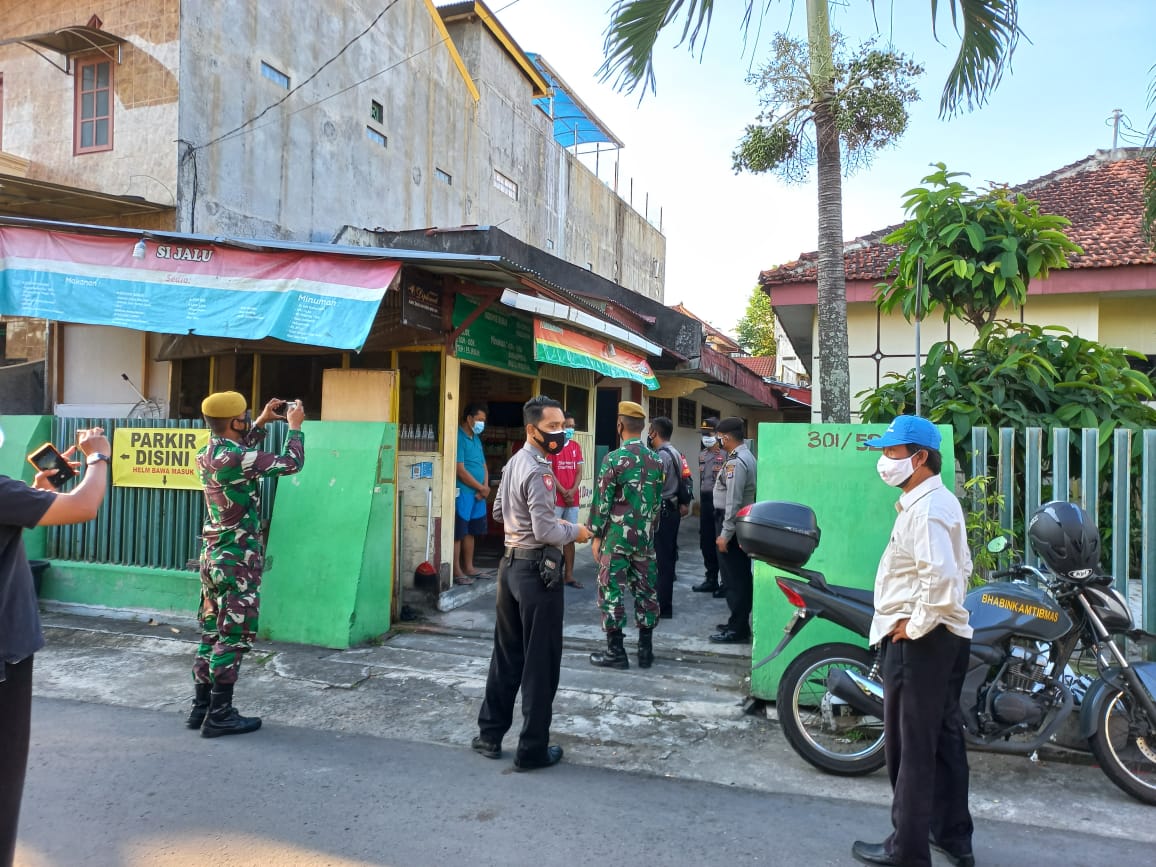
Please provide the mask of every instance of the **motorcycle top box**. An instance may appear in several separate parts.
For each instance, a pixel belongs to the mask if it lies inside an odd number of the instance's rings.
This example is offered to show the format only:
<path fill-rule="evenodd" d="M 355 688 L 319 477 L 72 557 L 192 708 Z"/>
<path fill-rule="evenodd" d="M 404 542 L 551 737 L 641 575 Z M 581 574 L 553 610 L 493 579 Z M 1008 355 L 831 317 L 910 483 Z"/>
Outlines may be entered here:
<path fill-rule="evenodd" d="M 741 548 L 751 558 L 786 568 L 802 568 L 818 546 L 821 532 L 812 509 L 802 504 L 779 501 L 764 501 L 755 503 L 740 510 L 736 516 L 736 537 Z"/>

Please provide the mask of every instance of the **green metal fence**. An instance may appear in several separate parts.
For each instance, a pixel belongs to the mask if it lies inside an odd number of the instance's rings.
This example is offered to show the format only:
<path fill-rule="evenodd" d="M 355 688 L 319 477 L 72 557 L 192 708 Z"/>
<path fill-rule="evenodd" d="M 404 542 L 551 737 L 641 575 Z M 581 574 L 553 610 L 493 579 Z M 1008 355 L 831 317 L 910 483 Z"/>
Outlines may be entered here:
<path fill-rule="evenodd" d="M 196 567 L 200 546 L 200 534 L 205 514 L 203 495 L 200 490 L 181 490 L 110 486 L 97 518 L 85 524 L 50 527 L 47 534 L 47 557 L 53 559 L 183 570 Z M 53 443 L 62 451 L 74 444 L 77 430 L 98 426 L 104 428 L 111 442 L 117 427 L 175 429 L 196 429 L 204 427 L 202 421 L 165 419 L 53 418 Z M 261 507 L 263 526 L 267 527 L 272 513 L 276 479 L 262 480 Z M 269 426 L 262 449 L 280 451 L 287 429 L 284 423 L 275 423 Z"/>

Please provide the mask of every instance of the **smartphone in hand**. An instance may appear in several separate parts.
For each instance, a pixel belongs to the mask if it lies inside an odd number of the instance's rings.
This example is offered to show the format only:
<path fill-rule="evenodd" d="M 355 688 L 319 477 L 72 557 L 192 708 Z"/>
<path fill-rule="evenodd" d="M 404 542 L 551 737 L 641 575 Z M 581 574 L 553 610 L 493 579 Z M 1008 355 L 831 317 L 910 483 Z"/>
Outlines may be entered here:
<path fill-rule="evenodd" d="M 65 457 L 54 447 L 52 443 L 46 442 L 26 457 L 38 471 L 54 471 L 46 478 L 54 487 L 59 488 L 65 483 L 76 476 L 76 472 Z"/>

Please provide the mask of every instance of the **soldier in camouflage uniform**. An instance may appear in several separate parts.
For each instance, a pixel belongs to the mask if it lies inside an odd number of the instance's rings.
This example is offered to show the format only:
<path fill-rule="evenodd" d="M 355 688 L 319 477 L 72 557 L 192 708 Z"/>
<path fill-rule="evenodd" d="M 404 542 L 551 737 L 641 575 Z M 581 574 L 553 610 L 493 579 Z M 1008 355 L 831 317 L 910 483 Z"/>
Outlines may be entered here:
<path fill-rule="evenodd" d="M 658 455 L 641 443 L 645 414 L 639 404 L 623 400 L 618 407 L 618 432 L 622 446 L 605 457 L 596 482 L 589 523 L 593 538 L 592 549 L 598 568 L 597 590 L 603 628 L 607 635 L 607 652 L 591 654 L 590 661 L 594 666 L 627 669 L 630 663 L 623 645 L 623 630 L 627 624 L 622 592 L 628 585 L 634 600 L 635 621 L 638 627 L 638 665 L 646 669 L 653 664 L 652 632 L 659 615 L 654 539 L 664 477 L 663 465 Z"/>
<path fill-rule="evenodd" d="M 270 400 L 250 428 L 245 398 L 235 391 L 212 394 L 202 402 L 202 412 L 211 434 L 208 444 L 197 454 L 197 467 L 204 489 L 207 511 L 200 562 L 202 589 L 199 619 L 202 635 L 193 667 L 196 694 L 187 722 L 188 728 L 199 728 L 203 737 L 248 733 L 261 727 L 261 718 L 241 716 L 232 705 L 232 696 L 243 654 L 249 650 L 257 630 L 260 586 L 264 557 L 259 521 L 259 481 L 263 478 L 297 473 L 304 464 L 304 438 L 300 428 L 305 414 L 300 400 L 290 405 L 280 399 Z M 265 435 L 264 426 L 284 412 L 290 429 L 281 455 L 263 452 L 256 448 Z"/>

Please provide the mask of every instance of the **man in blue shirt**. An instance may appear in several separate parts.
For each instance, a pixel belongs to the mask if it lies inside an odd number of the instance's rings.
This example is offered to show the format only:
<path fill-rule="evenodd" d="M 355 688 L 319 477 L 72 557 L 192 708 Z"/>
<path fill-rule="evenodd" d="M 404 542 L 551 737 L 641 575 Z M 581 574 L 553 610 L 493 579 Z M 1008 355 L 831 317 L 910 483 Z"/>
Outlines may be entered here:
<path fill-rule="evenodd" d="M 481 437 L 487 417 L 487 408 L 484 403 L 472 402 L 466 405 L 459 428 L 457 440 L 454 551 L 454 584 L 471 585 L 479 576 L 473 562 L 476 536 L 483 536 L 487 531 L 487 501 L 490 491 L 487 466 Z"/>

